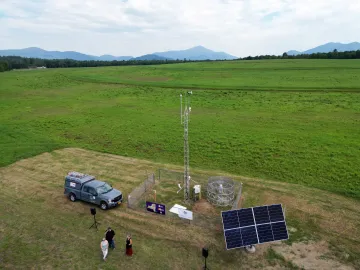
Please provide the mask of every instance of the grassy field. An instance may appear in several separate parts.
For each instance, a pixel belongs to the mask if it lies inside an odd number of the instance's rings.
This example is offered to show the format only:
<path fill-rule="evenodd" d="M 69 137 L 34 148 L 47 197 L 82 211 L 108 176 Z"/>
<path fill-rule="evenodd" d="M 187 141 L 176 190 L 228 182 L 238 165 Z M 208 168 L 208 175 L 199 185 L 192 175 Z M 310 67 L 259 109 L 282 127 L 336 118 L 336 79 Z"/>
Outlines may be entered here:
<path fill-rule="evenodd" d="M 273 61 L 243 61 L 195 63 L 156 66 L 89 68 L 7 72 L 0 75 L 0 135 L 1 145 L 0 166 L 11 164 L 17 160 L 64 147 L 79 147 L 126 156 L 144 158 L 164 163 L 183 164 L 183 128 L 180 124 L 179 94 L 185 91 L 185 87 L 197 87 L 192 96 L 192 113 L 189 132 L 190 144 L 190 163 L 192 168 L 216 169 L 247 176 L 301 184 L 350 196 L 360 199 L 360 174 L 358 168 L 360 157 L 360 62 L 356 60 L 277 60 Z"/>
<path fill-rule="evenodd" d="M 222 227 L 212 229 L 171 219 L 153 214 L 131 210 L 124 205 L 105 212 L 97 208 L 97 219 L 100 224 L 98 233 L 95 229 L 88 229 L 93 222 L 90 212 L 91 205 L 81 202 L 73 203 L 63 195 L 64 174 L 69 170 L 85 171 L 101 179 L 105 179 L 118 189 L 122 190 L 125 196 L 143 181 L 146 172 L 154 172 L 165 165 L 167 169 L 181 170 L 181 166 L 168 165 L 74 148 L 68 148 L 43 154 L 0 168 L 0 218 L 0 269 L 137 269 L 142 270 L 165 269 L 190 269 L 199 270 L 203 264 L 201 248 L 206 245 L 209 249 L 208 266 L 212 269 L 335 269 L 352 270 L 360 268 L 360 204 L 358 200 L 344 197 L 298 185 L 247 178 L 230 175 L 234 180 L 243 182 L 243 207 L 266 204 L 282 203 L 285 208 L 286 220 L 290 235 L 289 241 L 257 245 L 255 254 L 249 254 L 241 249 L 226 251 Z M 108 260 L 104 263 L 101 259 L 100 242 L 105 230 L 110 225 L 115 229 L 117 249 L 109 251 Z M 125 238 L 127 233 L 132 233 L 134 244 L 134 258 L 124 257 Z M 224 172 L 193 170 L 194 175 L 215 175 Z M 176 188 L 176 184 L 158 192 L 165 198 Z M 220 221 L 220 212 L 215 213 Z M 175 202 L 181 204 L 181 199 Z"/>
<path fill-rule="evenodd" d="M 121 83 L 131 85 L 137 85 L 174 88 L 217 89 L 238 90 L 283 90 L 287 91 L 291 90 L 296 91 L 326 90 L 339 91 L 358 91 L 360 78 L 359 71 L 359 60 L 274 60 L 272 61 L 247 61 L 209 62 L 167 65 L 148 67 L 117 67 L 102 69 L 97 68 L 89 70 L 83 69 L 75 69 L 70 73 L 66 74 L 69 78 L 73 78 L 85 81 L 113 83 Z"/>

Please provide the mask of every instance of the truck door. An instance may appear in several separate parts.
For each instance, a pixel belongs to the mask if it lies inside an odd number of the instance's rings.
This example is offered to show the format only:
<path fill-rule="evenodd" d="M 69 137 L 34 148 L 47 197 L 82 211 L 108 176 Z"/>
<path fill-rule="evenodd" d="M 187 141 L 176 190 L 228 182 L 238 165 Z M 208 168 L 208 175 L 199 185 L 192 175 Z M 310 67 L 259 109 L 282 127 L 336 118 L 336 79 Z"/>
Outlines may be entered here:
<path fill-rule="evenodd" d="M 96 188 L 90 187 L 89 188 L 89 194 L 90 194 L 89 198 L 89 202 L 94 203 L 95 205 L 97 197 L 97 193 L 95 189 Z"/>
<path fill-rule="evenodd" d="M 84 186 L 83 190 L 82 191 L 81 199 L 84 201 L 88 202 L 92 202 L 94 201 L 93 197 L 95 196 L 91 193 L 92 188 L 93 189 L 92 187 Z"/>

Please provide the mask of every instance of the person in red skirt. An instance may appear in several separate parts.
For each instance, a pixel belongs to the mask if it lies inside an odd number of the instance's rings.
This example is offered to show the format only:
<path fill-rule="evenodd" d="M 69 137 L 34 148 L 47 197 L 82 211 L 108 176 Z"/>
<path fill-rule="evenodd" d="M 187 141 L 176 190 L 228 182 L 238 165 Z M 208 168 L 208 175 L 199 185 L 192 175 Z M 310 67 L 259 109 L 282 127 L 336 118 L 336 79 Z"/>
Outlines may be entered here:
<path fill-rule="evenodd" d="M 128 256 L 132 256 L 133 253 L 132 248 L 132 240 L 130 235 L 127 235 L 126 244 L 126 255 Z"/>

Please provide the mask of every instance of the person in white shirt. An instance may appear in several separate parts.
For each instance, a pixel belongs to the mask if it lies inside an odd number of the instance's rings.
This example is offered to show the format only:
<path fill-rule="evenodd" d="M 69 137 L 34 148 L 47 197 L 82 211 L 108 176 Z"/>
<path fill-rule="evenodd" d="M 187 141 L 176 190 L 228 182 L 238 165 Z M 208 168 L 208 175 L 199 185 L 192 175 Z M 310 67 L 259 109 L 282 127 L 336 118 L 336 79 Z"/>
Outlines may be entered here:
<path fill-rule="evenodd" d="M 109 245 L 108 241 L 104 238 L 103 238 L 101 243 L 100 245 L 103 255 L 103 259 L 105 262 L 108 253 L 108 249 Z"/>

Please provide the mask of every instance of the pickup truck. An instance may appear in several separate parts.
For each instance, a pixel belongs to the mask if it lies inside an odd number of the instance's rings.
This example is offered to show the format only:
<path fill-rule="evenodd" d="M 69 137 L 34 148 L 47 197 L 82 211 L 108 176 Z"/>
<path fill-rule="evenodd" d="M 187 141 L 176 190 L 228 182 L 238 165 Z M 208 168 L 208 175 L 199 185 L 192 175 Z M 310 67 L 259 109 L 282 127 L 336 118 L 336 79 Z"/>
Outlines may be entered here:
<path fill-rule="evenodd" d="M 68 196 L 71 201 L 74 202 L 77 200 L 80 200 L 98 205 L 104 210 L 115 206 L 122 203 L 123 199 L 122 192 L 116 189 L 112 188 L 112 186 L 107 183 L 102 181 L 96 180 L 94 176 L 76 172 L 69 172 L 65 179 L 64 190 L 64 194 Z"/>

